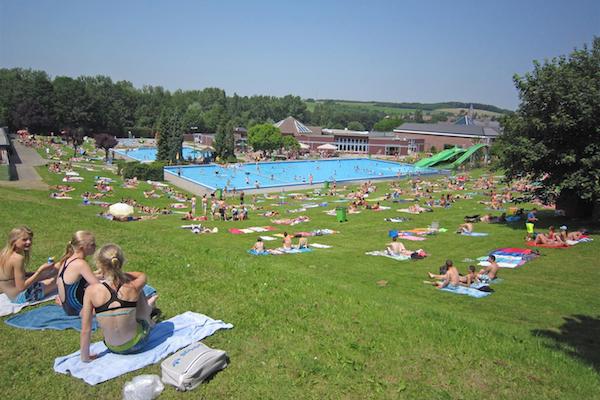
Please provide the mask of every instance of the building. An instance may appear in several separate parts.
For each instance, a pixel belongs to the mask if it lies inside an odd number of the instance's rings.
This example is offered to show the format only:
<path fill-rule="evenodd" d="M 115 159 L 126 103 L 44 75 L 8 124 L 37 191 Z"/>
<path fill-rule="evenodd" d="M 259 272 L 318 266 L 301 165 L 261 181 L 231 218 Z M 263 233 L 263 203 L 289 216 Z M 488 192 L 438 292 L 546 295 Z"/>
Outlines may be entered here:
<path fill-rule="evenodd" d="M 0 126 L 0 164 L 9 164 L 9 154 L 11 143 L 6 128 Z"/>
<path fill-rule="evenodd" d="M 461 124 L 440 123 L 436 124 L 405 123 L 394 130 L 394 134 L 402 140 L 407 142 L 411 151 L 430 151 L 433 146 L 438 150 L 456 146 L 466 148 L 478 143 L 491 144 L 499 135 L 499 131 L 493 128 L 463 121 Z"/>

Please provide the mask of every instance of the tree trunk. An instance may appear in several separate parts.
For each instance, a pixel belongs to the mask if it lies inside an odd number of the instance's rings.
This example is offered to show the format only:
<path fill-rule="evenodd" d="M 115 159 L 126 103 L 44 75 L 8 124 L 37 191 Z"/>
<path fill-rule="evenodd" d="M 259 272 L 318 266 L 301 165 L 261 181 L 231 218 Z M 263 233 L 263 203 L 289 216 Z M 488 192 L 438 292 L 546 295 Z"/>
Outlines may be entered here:
<path fill-rule="evenodd" d="M 575 218 L 590 217 L 595 213 L 595 208 L 599 208 L 597 204 L 594 207 L 594 202 L 580 199 L 575 192 L 568 190 L 563 190 L 560 194 L 556 202 L 556 209 L 564 210 L 567 217 Z"/>

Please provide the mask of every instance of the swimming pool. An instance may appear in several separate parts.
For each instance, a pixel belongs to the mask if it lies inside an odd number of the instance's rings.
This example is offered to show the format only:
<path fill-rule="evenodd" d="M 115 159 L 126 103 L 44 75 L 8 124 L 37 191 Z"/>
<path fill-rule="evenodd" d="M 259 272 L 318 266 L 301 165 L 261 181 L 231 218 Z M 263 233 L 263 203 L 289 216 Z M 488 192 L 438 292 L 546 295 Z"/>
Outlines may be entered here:
<path fill-rule="evenodd" d="M 157 148 L 155 147 L 139 147 L 141 148 L 122 150 L 115 150 L 115 153 L 126 156 L 141 162 L 151 162 L 156 160 Z M 210 157 L 211 152 L 204 150 L 196 150 L 192 148 L 183 146 L 183 155 L 184 159 Z"/>
<path fill-rule="evenodd" d="M 220 166 L 216 164 L 173 167 L 165 167 L 165 172 L 202 186 L 211 190 L 220 189 L 230 189 L 242 190 L 304 185 L 309 185 L 312 177 L 312 183 L 337 182 L 365 180 L 388 179 L 411 175 L 426 175 L 440 173 L 438 169 L 416 167 L 410 164 L 405 164 L 387 161 L 359 158 L 355 159 L 339 159 L 251 163 Z"/>

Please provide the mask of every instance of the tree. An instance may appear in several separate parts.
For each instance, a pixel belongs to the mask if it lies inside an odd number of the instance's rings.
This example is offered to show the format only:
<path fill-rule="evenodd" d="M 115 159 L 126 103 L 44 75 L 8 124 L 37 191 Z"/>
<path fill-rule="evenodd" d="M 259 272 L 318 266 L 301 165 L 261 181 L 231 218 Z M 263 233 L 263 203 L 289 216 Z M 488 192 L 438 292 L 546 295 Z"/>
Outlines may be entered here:
<path fill-rule="evenodd" d="M 170 163 L 175 163 L 178 159 L 183 160 L 182 151 L 183 137 L 185 130 L 181 113 L 176 110 L 165 110 L 161 116 L 159 123 L 159 131 L 157 156 L 157 160 L 166 161 Z"/>
<path fill-rule="evenodd" d="M 227 121 L 229 122 L 223 124 L 218 127 L 214 142 L 215 154 L 223 160 L 227 160 L 228 158 L 235 157 L 235 151 L 234 127 L 232 121 Z"/>
<path fill-rule="evenodd" d="M 289 151 L 292 150 L 298 150 L 300 149 L 300 145 L 296 138 L 293 136 L 289 135 L 285 135 L 282 139 L 282 145 L 285 149 Z"/>
<path fill-rule="evenodd" d="M 80 127 L 75 129 L 71 128 L 66 129 L 61 132 L 64 137 L 67 141 L 69 143 L 73 146 L 74 152 L 75 157 L 77 153 L 77 148 L 83 144 L 85 133 L 84 129 Z"/>
<path fill-rule="evenodd" d="M 350 121 L 347 126 L 348 130 L 359 131 L 364 131 L 365 129 L 364 125 L 361 122 L 357 121 Z"/>
<path fill-rule="evenodd" d="M 373 127 L 374 132 L 375 131 L 384 132 L 389 132 L 400 126 L 404 122 L 401 118 L 397 117 L 386 117 L 377 122 Z"/>
<path fill-rule="evenodd" d="M 105 150 L 105 160 L 108 161 L 109 150 L 117 145 L 118 141 L 115 136 L 107 133 L 100 133 L 95 135 L 95 144 L 97 148 L 101 148 Z"/>
<path fill-rule="evenodd" d="M 276 127 L 270 124 L 258 124 L 260 125 L 255 125 L 248 130 L 248 141 L 250 146 L 256 151 L 262 151 L 268 154 L 281 147 L 283 139 L 280 130 Z"/>
<path fill-rule="evenodd" d="M 534 61 L 534 70 L 522 77 L 515 74 L 514 79 L 521 101 L 517 111 L 503 119 L 504 134 L 499 138 L 495 151 L 499 158 L 499 166 L 505 169 L 505 174 L 508 179 L 527 177 L 542 184 L 534 194 L 542 198 L 556 198 L 557 208 L 564 209 L 569 215 L 589 216 L 594 210 L 597 218 L 600 208 L 600 38 L 594 38 L 591 50 L 586 46 L 581 50 L 575 50 L 567 57 L 563 56 L 541 63 Z"/>

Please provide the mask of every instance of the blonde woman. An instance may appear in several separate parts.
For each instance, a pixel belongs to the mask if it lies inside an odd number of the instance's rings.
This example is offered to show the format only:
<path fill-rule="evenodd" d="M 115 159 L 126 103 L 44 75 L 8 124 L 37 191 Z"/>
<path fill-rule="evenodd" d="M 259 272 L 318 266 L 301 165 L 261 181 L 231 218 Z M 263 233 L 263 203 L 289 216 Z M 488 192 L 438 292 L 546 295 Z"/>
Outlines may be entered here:
<path fill-rule="evenodd" d="M 92 255 L 96 248 L 95 237 L 91 232 L 83 231 L 77 231 L 68 243 L 64 254 L 58 263 L 59 267 L 58 276 L 56 282 L 60 301 L 64 310 L 67 315 L 79 315 L 83 307 L 83 303 L 84 291 L 88 285 L 99 283 L 98 277 L 93 273 L 91 268 L 87 262 L 86 257 Z"/>
<path fill-rule="evenodd" d="M 42 264 L 35 272 L 31 273 L 26 272 L 26 267 L 29 261 L 33 237 L 33 231 L 27 227 L 23 226 L 11 230 L 8 236 L 7 244 L 0 252 L 0 291 L 6 294 L 12 302 L 21 304 L 28 302 L 40 301 L 48 295 L 56 290 L 55 276 L 57 272 L 53 261 L 48 263 Z"/>
<path fill-rule="evenodd" d="M 142 351 L 151 329 L 154 325 L 151 316 L 156 296 L 147 301 L 143 291 L 147 276 L 141 272 L 123 272 L 123 266 L 125 262 L 123 253 L 120 247 L 114 244 L 107 244 L 98 251 L 95 256 L 96 265 L 103 274 L 105 282 L 90 285 L 85 291 L 81 315 L 82 319 L 82 327 L 80 339 L 81 360 L 87 362 L 97 357 L 97 355 L 89 354 L 91 327 L 94 310 L 98 322 L 103 332 L 105 344 L 110 351 L 119 354 L 132 354 Z"/>

